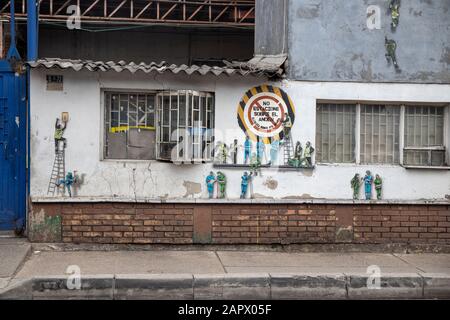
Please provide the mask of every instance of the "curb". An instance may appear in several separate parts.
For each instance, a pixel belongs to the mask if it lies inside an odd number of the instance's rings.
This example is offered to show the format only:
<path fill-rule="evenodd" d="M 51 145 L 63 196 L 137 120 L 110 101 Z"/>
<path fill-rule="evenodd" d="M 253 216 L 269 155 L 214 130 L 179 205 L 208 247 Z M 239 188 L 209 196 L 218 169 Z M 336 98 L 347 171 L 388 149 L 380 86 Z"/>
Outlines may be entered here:
<path fill-rule="evenodd" d="M 317 300 L 398 299 L 450 299 L 450 274 L 390 274 L 380 277 L 380 289 L 369 289 L 367 286 L 369 275 L 321 274 L 233 274 L 203 275 L 181 274 L 137 275 L 108 275 L 82 276 L 80 290 L 69 290 L 67 276 L 36 277 L 31 279 L 15 280 L 11 281 L 10 286 L 0 291 L 0 299 L 24 299 L 28 300 L 57 299 L 65 299 L 142 300 L 290 300 L 313 299 Z"/>

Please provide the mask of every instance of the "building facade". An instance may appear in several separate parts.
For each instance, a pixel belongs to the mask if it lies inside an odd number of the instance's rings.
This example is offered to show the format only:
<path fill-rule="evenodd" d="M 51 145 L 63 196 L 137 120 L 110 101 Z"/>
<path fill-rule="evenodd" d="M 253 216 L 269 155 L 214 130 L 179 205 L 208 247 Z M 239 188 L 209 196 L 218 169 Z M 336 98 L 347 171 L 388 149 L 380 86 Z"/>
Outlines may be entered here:
<path fill-rule="evenodd" d="M 28 215 L 28 234 L 31 240 L 76 243 L 180 244 L 403 243 L 449 244 L 450 238 L 450 117 L 449 1 L 340 1 L 302 0 L 270 1 L 243 1 L 233 10 L 212 7 L 210 16 L 194 16 L 195 8 L 174 7 L 157 15 L 173 24 L 165 25 L 149 16 L 160 7 L 137 7 L 107 8 L 113 18 L 126 8 L 135 12 L 134 20 L 141 28 L 119 25 L 126 18 L 108 22 L 101 33 L 97 24 L 106 22 L 100 15 L 91 21 L 81 17 L 81 30 L 46 24 L 40 26 L 39 59 L 30 62 L 30 209 Z M 58 18 L 43 6 L 40 15 L 51 23 Z M 245 171 L 252 174 L 242 198 L 242 177 Z M 226 191 L 222 197 L 218 174 L 226 176 Z M 212 171 L 216 184 L 207 179 Z"/>

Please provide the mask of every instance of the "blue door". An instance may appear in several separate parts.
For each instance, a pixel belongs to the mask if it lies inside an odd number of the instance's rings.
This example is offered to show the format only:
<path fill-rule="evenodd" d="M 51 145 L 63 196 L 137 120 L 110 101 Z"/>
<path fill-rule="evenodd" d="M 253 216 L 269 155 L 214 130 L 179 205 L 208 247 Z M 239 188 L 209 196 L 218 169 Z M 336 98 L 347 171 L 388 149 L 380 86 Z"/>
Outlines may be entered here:
<path fill-rule="evenodd" d="M 26 173 L 27 145 L 27 104 L 26 75 L 18 75 L 6 68 L 1 68 L 1 60 L 0 63 L 0 230 L 8 230 L 23 231 L 25 225 L 26 207 L 27 188 Z"/>

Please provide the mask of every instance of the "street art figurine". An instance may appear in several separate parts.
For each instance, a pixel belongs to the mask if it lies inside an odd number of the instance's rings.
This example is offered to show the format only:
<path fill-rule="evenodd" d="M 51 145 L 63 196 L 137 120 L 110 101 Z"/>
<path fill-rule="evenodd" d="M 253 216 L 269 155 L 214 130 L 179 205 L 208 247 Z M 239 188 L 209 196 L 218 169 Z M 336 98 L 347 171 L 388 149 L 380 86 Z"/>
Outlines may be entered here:
<path fill-rule="evenodd" d="M 253 153 L 250 160 L 250 166 L 252 175 L 258 176 L 258 171 L 261 166 L 261 162 L 260 162 L 258 157 L 256 153 Z"/>
<path fill-rule="evenodd" d="M 231 152 L 231 156 L 233 164 L 237 164 L 238 146 L 238 141 L 236 138 L 233 143 L 230 147 Z"/>
<path fill-rule="evenodd" d="M 388 63 L 392 63 L 396 69 L 397 70 L 399 70 L 399 66 L 397 62 L 396 56 L 397 42 L 396 44 L 395 40 L 389 40 L 386 36 L 385 39 L 385 43 L 386 53 L 385 55 Z"/>
<path fill-rule="evenodd" d="M 244 164 L 247 164 L 250 159 L 251 155 L 252 147 L 252 142 L 251 142 L 249 137 L 247 134 L 246 139 L 244 145 Z"/>
<path fill-rule="evenodd" d="M 371 200 L 372 196 L 372 191 L 373 177 L 370 171 L 366 171 L 366 175 L 363 180 L 364 181 L 365 189 L 365 194 L 366 200 Z"/>
<path fill-rule="evenodd" d="M 392 29 L 395 30 L 399 23 L 400 11 L 399 13 L 400 9 L 401 1 L 399 0 L 391 0 L 389 6 L 389 8 L 391 12 L 392 21 L 391 24 Z"/>
<path fill-rule="evenodd" d="M 69 196 L 70 197 L 72 197 L 72 193 L 71 191 L 72 185 L 76 184 L 77 183 L 76 172 L 75 170 L 74 173 L 70 172 L 68 172 L 65 178 L 66 179 L 60 179 L 56 184 L 58 187 L 62 185 L 64 186 L 64 195 L 67 189 Z"/>
<path fill-rule="evenodd" d="M 380 200 L 382 199 L 382 178 L 377 174 L 374 181 L 375 188 L 377 196 L 377 199 Z"/>
<path fill-rule="evenodd" d="M 258 141 L 256 146 L 257 154 L 257 158 L 260 163 L 262 164 L 265 153 L 265 145 L 262 139 L 258 138 Z"/>
<path fill-rule="evenodd" d="M 303 149 L 303 148 L 300 141 L 299 140 L 296 144 L 294 154 L 294 159 L 300 161 L 302 157 Z"/>
<path fill-rule="evenodd" d="M 222 172 L 218 172 L 217 175 L 217 180 L 219 188 L 219 198 L 223 199 L 225 198 L 226 190 L 226 186 L 227 180 L 226 182 L 226 177 Z"/>
<path fill-rule="evenodd" d="M 226 144 L 224 143 L 219 142 L 218 145 L 218 157 L 220 161 L 222 164 L 226 164 L 227 163 L 228 155 L 228 148 Z"/>
<path fill-rule="evenodd" d="M 241 194 L 240 198 L 243 199 L 245 199 L 247 194 L 248 188 L 248 186 L 251 180 L 252 176 L 252 174 L 249 175 L 248 172 L 244 172 L 244 174 L 241 179 Z"/>
<path fill-rule="evenodd" d="M 286 139 L 286 141 L 289 137 L 291 132 L 292 126 L 293 125 L 290 117 L 289 114 L 286 113 L 285 119 L 283 121 L 283 125 L 284 139 Z"/>
<path fill-rule="evenodd" d="M 355 175 L 351 181 L 351 186 L 353 190 L 353 199 L 358 201 L 360 192 L 361 179 L 359 174 L 355 174 Z"/>
<path fill-rule="evenodd" d="M 280 145 L 280 141 L 274 139 L 271 144 L 270 153 L 270 160 L 269 165 L 276 165 L 278 161 L 278 156 Z"/>
<path fill-rule="evenodd" d="M 65 122 L 59 121 L 61 120 L 57 118 L 56 120 L 55 127 L 54 139 L 55 145 L 55 152 L 58 152 L 59 150 L 59 145 L 62 140 L 63 144 L 63 148 L 65 149 L 67 144 L 66 140 L 67 139 L 63 137 L 65 129 L 67 128 L 67 122 Z"/>
<path fill-rule="evenodd" d="M 312 165 L 312 156 L 315 150 L 312 146 L 310 142 L 308 141 L 306 144 L 304 152 L 305 165 L 309 167 L 313 166 Z"/>
<path fill-rule="evenodd" d="M 209 199 L 213 199 L 214 195 L 214 187 L 216 182 L 216 178 L 213 172 L 209 172 L 211 173 L 207 176 L 206 181 L 209 198 Z"/>

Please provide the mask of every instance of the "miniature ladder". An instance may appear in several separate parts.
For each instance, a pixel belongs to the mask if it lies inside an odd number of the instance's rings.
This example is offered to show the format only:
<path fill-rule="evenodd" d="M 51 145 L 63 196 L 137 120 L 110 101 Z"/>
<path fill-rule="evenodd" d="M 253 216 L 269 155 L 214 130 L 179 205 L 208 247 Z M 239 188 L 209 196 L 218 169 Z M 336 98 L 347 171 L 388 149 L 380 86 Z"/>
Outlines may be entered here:
<path fill-rule="evenodd" d="M 289 161 L 292 157 L 293 153 L 293 142 L 291 134 L 289 134 L 289 135 L 286 139 L 284 146 L 284 163 L 285 165 L 289 165 Z"/>
<path fill-rule="evenodd" d="M 55 152 L 55 158 L 53 167 L 49 184 L 48 189 L 48 194 L 55 195 L 55 192 L 58 187 L 58 181 L 65 178 L 65 153 L 64 148 L 63 150 L 59 150 Z"/>

